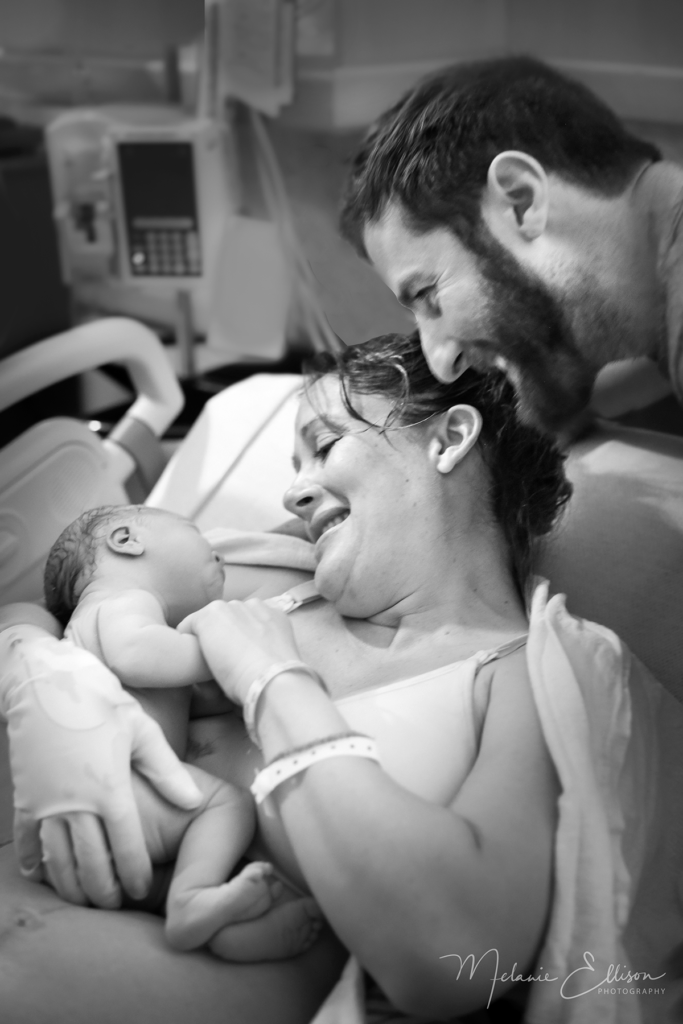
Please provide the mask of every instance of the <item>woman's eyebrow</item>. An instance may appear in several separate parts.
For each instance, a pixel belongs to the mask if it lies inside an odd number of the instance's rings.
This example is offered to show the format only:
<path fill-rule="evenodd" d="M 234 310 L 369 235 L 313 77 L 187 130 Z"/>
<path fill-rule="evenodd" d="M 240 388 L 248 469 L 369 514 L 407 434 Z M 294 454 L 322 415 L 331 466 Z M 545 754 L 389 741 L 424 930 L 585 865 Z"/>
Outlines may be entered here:
<path fill-rule="evenodd" d="M 300 433 L 301 439 L 310 447 L 314 447 L 314 442 L 311 441 L 311 437 L 321 425 L 334 433 L 342 434 L 345 429 L 344 425 L 337 422 L 328 417 L 323 414 L 319 414 L 311 419 L 301 428 Z M 295 472 L 299 471 L 301 464 L 300 460 L 297 455 L 293 455 L 292 462 Z"/>
<path fill-rule="evenodd" d="M 321 425 L 332 432 L 338 433 L 342 433 L 344 429 L 343 425 L 335 421 L 331 418 L 323 414 L 319 414 L 307 422 L 301 430 L 301 436 L 304 441 L 309 442 L 310 437 Z"/>

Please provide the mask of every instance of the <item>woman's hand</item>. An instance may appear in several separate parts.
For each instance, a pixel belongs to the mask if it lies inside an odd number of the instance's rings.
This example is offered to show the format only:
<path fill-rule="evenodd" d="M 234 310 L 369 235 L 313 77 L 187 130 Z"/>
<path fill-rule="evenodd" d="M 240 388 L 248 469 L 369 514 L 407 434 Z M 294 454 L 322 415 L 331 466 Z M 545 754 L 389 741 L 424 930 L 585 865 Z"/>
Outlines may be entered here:
<path fill-rule="evenodd" d="M 236 703 L 243 704 L 250 684 L 276 663 L 300 658 L 290 623 L 286 614 L 255 598 L 242 602 L 215 601 L 184 619 L 177 627 L 180 632 L 194 633 L 198 639 L 204 656 L 216 680 L 228 698 Z"/>
<path fill-rule="evenodd" d="M 10 627 L 0 638 L 0 712 L 8 723 L 11 768 L 15 792 L 15 839 L 22 874 L 40 881 L 46 864 L 49 879 L 60 894 L 72 902 L 114 907 L 120 902 L 119 881 L 131 895 L 144 895 L 151 880 L 151 867 L 133 794 L 130 770 L 131 761 L 162 795 L 185 809 L 197 806 L 202 796 L 167 744 L 158 725 L 143 712 L 138 702 L 124 691 L 115 676 L 95 657 L 65 640 L 58 641 L 32 628 Z"/>

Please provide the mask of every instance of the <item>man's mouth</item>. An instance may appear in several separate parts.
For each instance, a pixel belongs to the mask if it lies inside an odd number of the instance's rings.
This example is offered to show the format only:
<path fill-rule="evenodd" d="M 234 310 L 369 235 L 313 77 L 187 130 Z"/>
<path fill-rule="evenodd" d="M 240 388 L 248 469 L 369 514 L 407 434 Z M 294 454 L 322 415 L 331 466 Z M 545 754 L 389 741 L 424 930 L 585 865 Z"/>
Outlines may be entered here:
<path fill-rule="evenodd" d="M 316 542 L 327 533 L 344 522 L 350 513 L 350 509 L 333 509 L 315 518 L 310 527 L 313 541 Z"/>

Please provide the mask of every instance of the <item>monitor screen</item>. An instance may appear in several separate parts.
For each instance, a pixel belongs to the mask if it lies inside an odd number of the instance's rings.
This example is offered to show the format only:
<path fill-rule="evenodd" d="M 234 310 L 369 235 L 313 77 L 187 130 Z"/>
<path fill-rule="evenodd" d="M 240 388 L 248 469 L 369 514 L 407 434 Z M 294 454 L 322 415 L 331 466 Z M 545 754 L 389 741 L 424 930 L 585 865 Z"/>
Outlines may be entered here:
<path fill-rule="evenodd" d="M 201 272 L 201 261 L 192 145 L 187 142 L 120 142 L 118 152 L 130 268 L 134 276 L 198 276 Z"/>

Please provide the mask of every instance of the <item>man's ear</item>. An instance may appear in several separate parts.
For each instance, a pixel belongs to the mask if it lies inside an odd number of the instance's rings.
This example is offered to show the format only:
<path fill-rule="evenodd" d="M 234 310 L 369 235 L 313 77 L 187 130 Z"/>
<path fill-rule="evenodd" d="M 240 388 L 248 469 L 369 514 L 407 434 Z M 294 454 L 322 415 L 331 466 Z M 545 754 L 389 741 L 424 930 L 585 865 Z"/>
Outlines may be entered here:
<path fill-rule="evenodd" d="M 144 544 L 141 538 L 135 534 L 131 526 L 127 525 L 119 525 L 112 529 L 107 536 L 106 543 L 109 550 L 116 554 L 137 557 L 144 554 Z"/>
<path fill-rule="evenodd" d="M 505 151 L 496 156 L 489 167 L 482 205 L 482 214 L 495 235 L 500 238 L 512 231 L 529 242 L 540 236 L 546 228 L 549 209 L 549 196 L 548 177 L 543 167 L 534 157 L 519 151 Z"/>
<path fill-rule="evenodd" d="M 482 427 L 482 417 L 477 409 L 468 405 L 456 405 L 447 410 L 435 423 L 435 436 L 431 439 L 428 450 L 430 459 L 439 473 L 447 474 L 462 460 L 476 443 Z"/>

